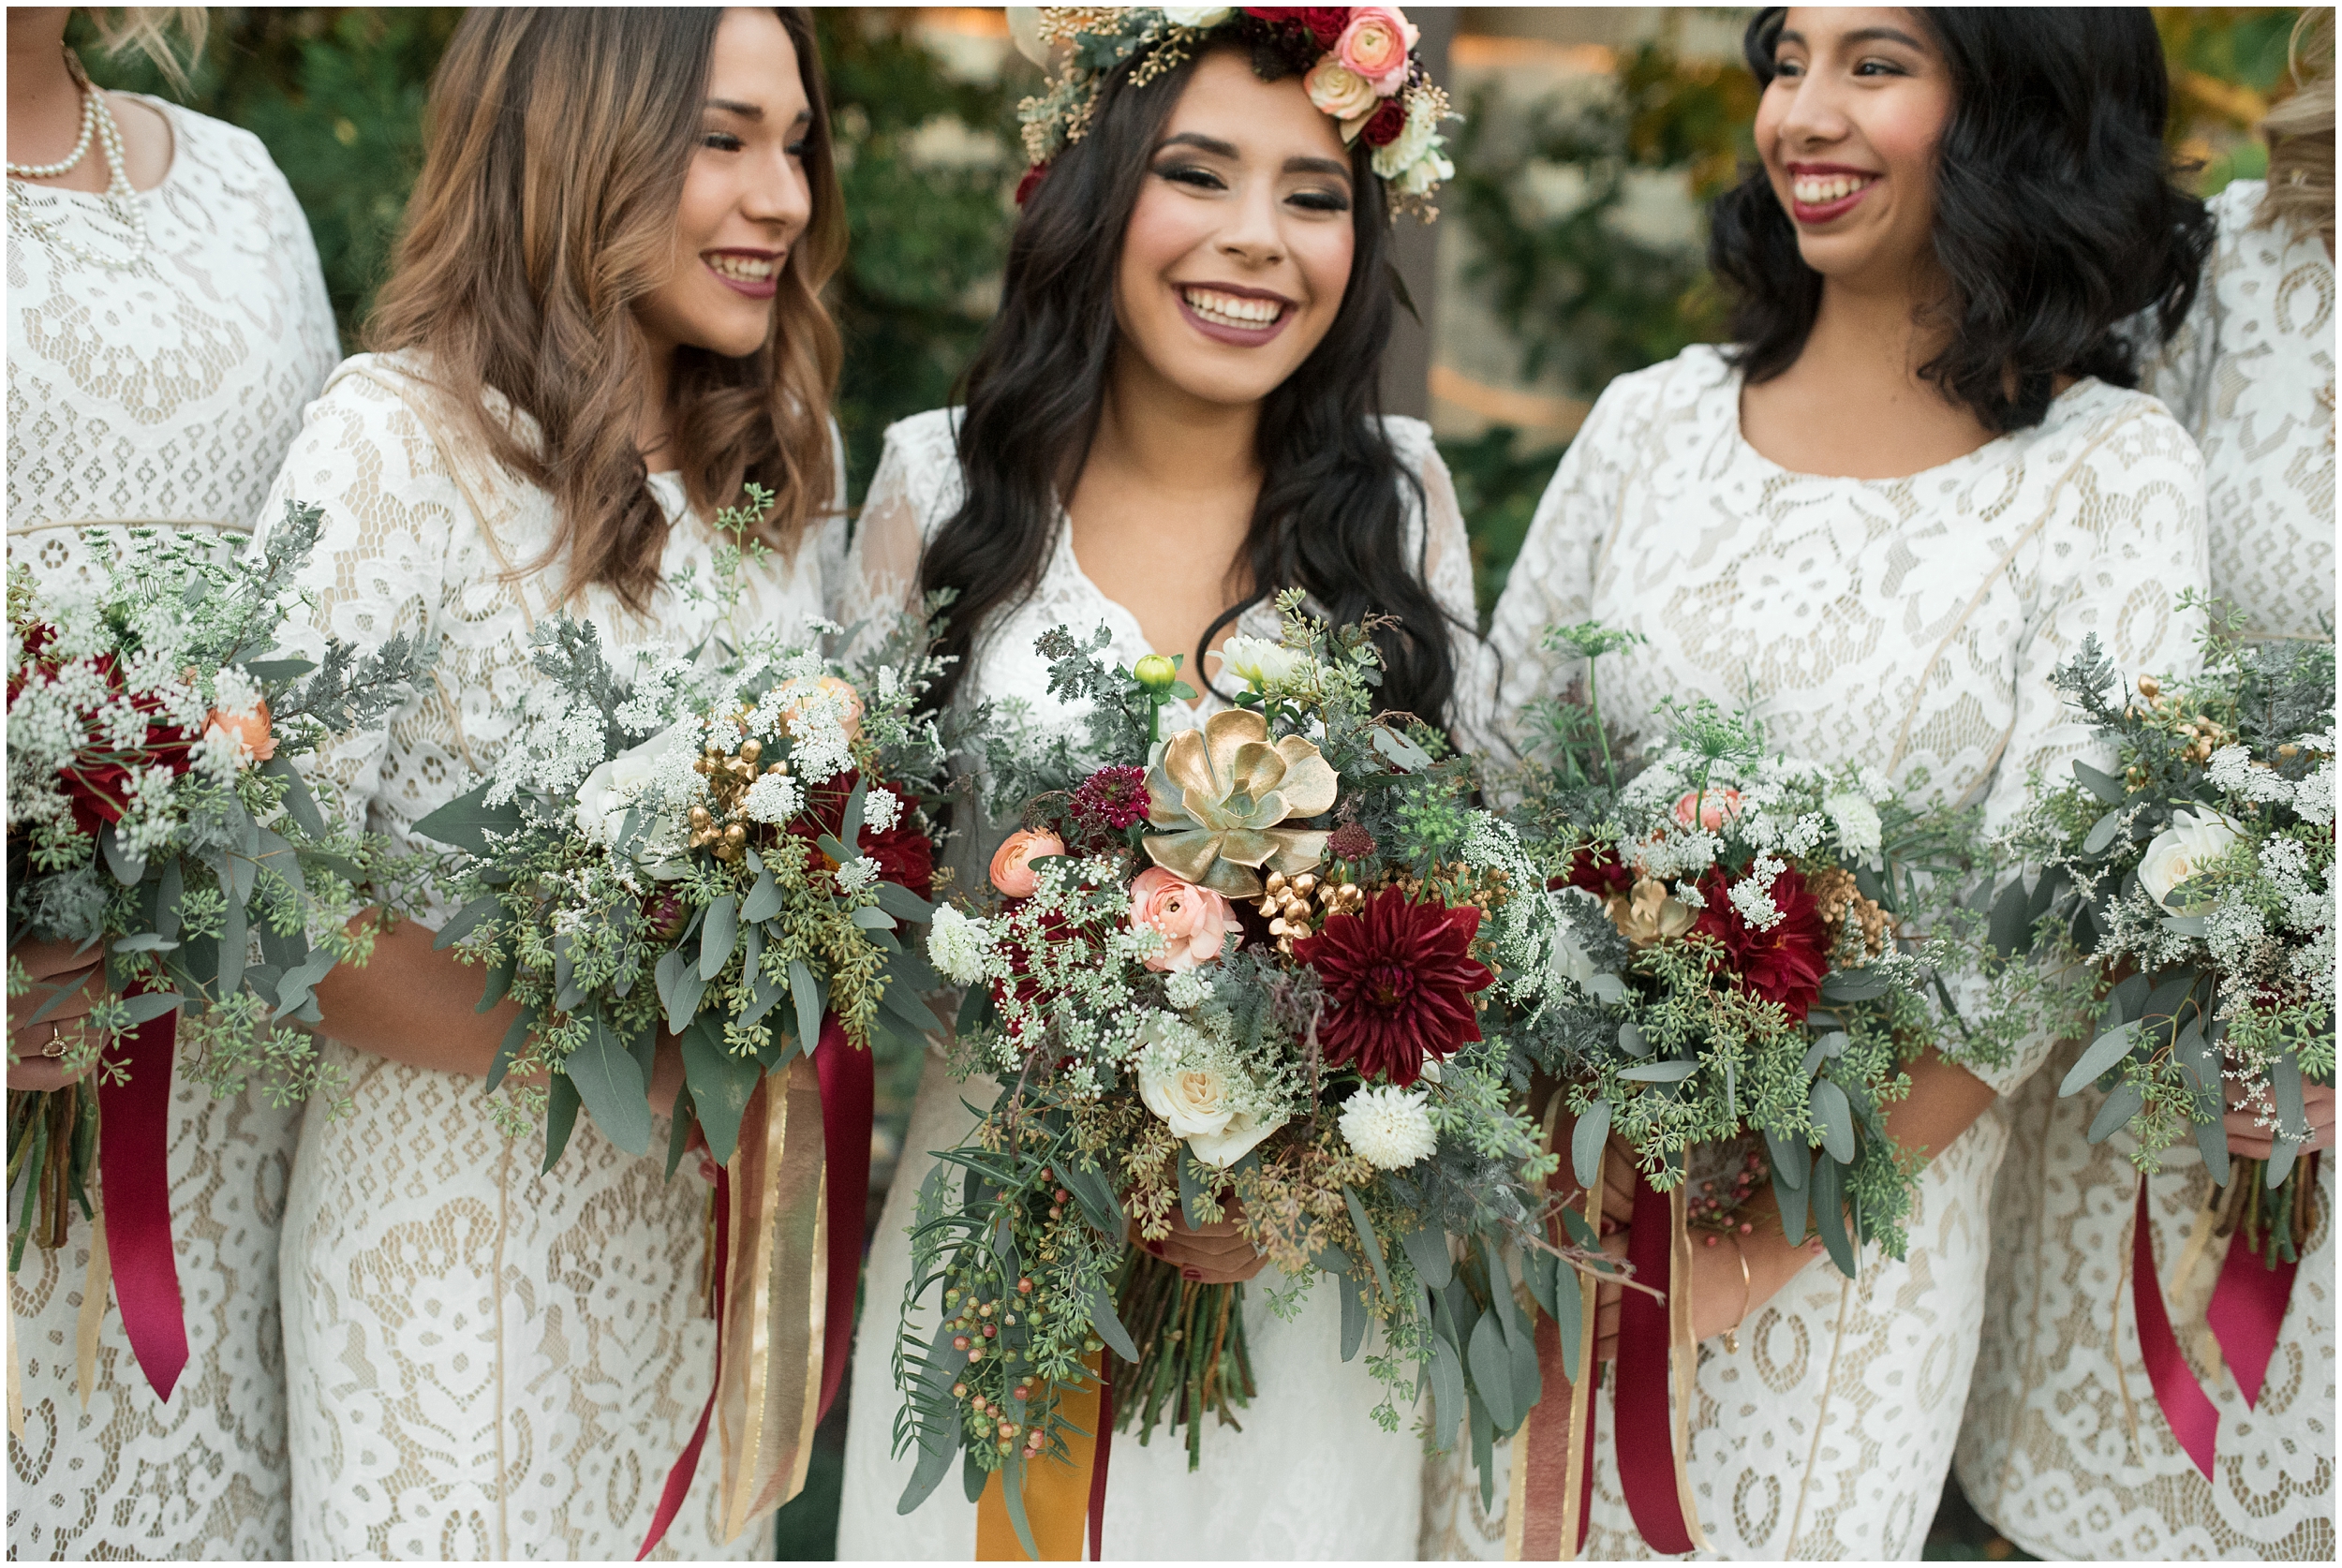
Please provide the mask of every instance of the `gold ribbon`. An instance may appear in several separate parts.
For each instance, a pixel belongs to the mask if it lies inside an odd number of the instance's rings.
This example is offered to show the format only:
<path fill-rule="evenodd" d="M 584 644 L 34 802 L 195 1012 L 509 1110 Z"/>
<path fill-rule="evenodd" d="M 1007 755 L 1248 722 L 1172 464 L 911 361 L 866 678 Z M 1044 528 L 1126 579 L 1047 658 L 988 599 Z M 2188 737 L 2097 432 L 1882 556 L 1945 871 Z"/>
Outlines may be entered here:
<path fill-rule="evenodd" d="M 1047 1458 L 1029 1459 L 1023 1463 L 1023 1504 L 1040 1561 L 1083 1561 L 1100 1410 L 1099 1354 L 1085 1358 L 1093 1377 L 1077 1388 L 1060 1386 L 1058 1410 L 1069 1427 L 1064 1435 L 1068 1463 Z M 991 1472 L 978 1501 L 975 1561 L 1030 1561 L 1007 1512 L 1003 1469 Z"/>
<path fill-rule="evenodd" d="M 729 1164 L 731 1254 L 727 1264 L 717 1406 L 722 1457 L 721 1514 L 726 1541 L 736 1539 L 754 1520 L 792 1500 L 805 1486 L 822 1390 L 827 1274 L 823 1126 L 818 1080 L 811 1061 L 799 1054 L 785 1072 L 762 1079 L 744 1112 L 738 1146 Z"/>
<path fill-rule="evenodd" d="M 111 1258 L 106 1237 L 105 1215 L 102 1209 L 95 1217 L 91 1241 L 91 1253 L 77 1321 L 76 1348 L 77 1379 L 82 1408 L 86 1411 L 94 1387 L 99 1336 L 111 1284 Z"/>
<path fill-rule="evenodd" d="M 1594 1360 L 1598 1283 L 1591 1275 L 1573 1268 L 1567 1271 L 1579 1294 L 1580 1320 L 1576 1360 L 1580 1375 L 1573 1382 L 1564 1375 L 1558 1325 L 1550 1318 L 1539 1317 L 1534 1334 L 1544 1392 L 1511 1440 L 1512 1459 L 1506 1516 L 1507 1561 L 1575 1561 L 1584 1525 L 1584 1481 L 1592 1435 L 1591 1397 L 1598 1376 Z M 1593 1185 L 1583 1191 L 1585 1219 L 1599 1232 L 1604 1154 L 1598 1153 Z M 1549 1101 L 1545 1120 L 1544 1151 L 1554 1152 L 1563 1094 L 1557 1090 Z M 1549 1241 L 1565 1246 L 1567 1233 L 1558 1213 L 1548 1220 Z"/>

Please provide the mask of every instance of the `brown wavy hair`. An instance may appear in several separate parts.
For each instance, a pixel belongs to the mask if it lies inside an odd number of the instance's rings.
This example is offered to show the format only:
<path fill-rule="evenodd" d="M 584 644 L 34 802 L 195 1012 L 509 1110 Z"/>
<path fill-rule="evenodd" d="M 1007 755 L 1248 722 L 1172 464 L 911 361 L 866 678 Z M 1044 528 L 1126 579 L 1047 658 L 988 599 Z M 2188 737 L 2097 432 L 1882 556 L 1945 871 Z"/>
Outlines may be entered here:
<path fill-rule="evenodd" d="M 2299 89 L 2270 111 L 2261 127 L 2270 148 L 2266 192 L 2256 216 L 2257 226 L 2288 225 L 2301 232 L 2318 235 L 2331 247 L 2335 238 L 2335 23 L 2332 7 L 2311 7 L 2303 12 L 2289 43 L 2290 65 Z"/>
<path fill-rule="evenodd" d="M 370 349 L 410 352 L 461 429 L 508 471 L 552 493 L 559 524 L 547 560 L 567 554 L 569 592 L 603 583 L 639 613 L 656 589 L 667 526 L 633 437 L 646 345 L 633 308 L 668 276 L 682 188 L 698 136 L 719 8 L 477 8 L 459 26 L 433 81 L 425 157 L 393 269 L 363 334 Z M 803 7 L 775 7 L 793 44 L 812 117 L 803 155 L 812 215 L 779 273 L 771 336 L 757 353 L 735 359 L 688 347 L 678 348 L 670 383 L 674 452 L 690 504 L 703 517 L 734 503 L 750 481 L 775 496 L 760 531 L 785 555 L 834 503 L 835 466 L 827 419 L 842 360 L 839 335 L 820 296 L 844 258 L 846 230 L 812 22 Z M 491 390 L 536 422 L 535 440 L 492 407 Z"/>

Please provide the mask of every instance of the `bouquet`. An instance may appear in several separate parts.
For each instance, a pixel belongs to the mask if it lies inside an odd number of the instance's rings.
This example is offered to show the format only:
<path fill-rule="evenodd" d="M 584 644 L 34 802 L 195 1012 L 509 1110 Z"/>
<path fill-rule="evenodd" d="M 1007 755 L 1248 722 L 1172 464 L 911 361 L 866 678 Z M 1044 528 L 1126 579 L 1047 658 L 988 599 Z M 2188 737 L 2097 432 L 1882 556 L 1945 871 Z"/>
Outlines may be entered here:
<path fill-rule="evenodd" d="M 1756 718 L 1702 701 L 1664 705 L 1665 732 L 1645 750 L 1604 722 L 1598 697 L 1599 660 L 1633 639 L 1592 623 L 1549 629 L 1546 646 L 1587 660 L 1580 686 L 1528 710 L 1529 762 L 1512 781 L 1512 817 L 1542 874 L 1601 909 L 1608 931 L 1585 945 L 1605 1010 L 1593 1029 L 1580 1013 L 1516 1031 L 1535 1070 L 1561 1083 L 1576 1180 L 1598 1194 L 1607 1150 L 1631 1161 L 1636 1200 L 1627 1255 L 1638 1285 L 1667 1285 L 1665 1308 L 1635 1290 L 1623 1298 L 1619 1368 L 1621 1470 L 1648 1543 L 1670 1553 L 1698 1546 L 1696 1515 L 1673 1496 L 1632 1496 L 1681 1466 L 1688 1386 L 1679 1387 L 1672 1466 L 1666 1438 L 1669 1360 L 1680 1384 L 1693 1362 L 1687 1274 L 1695 1239 L 1710 1247 L 1755 1228 L 1746 1208 L 1768 1182 L 1791 1242 L 1814 1231 L 1849 1279 L 1864 1243 L 1902 1257 L 1920 1161 L 1894 1144 L 1883 1113 L 1911 1087 L 1904 1065 L 1930 1045 L 1959 1060 L 2000 1062 L 2064 995 L 2015 957 L 2019 935 L 2044 913 L 2020 883 L 1995 900 L 1977 814 L 1929 808 L 1870 766 L 1819 763 L 1774 750 Z M 1629 1417 L 1635 1408 L 1656 1411 L 1655 1428 Z"/>
<path fill-rule="evenodd" d="M 322 523 L 320 510 L 293 503 L 258 561 L 241 561 L 209 540 L 158 529 L 95 534 L 91 580 L 41 587 L 22 567 L 8 581 L 7 834 L 9 939 L 69 942 L 104 959 L 105 991 L 77 1033 L 57 1032 L 60 1065 L 76 1079 L 62 1090 L 9 1092 L 10 1269 L 29 1240 L 62 1247 L 73 1205 L 90 1217 L 89 1173 L 103 1167 L 115 1265 L 140 1260 L 168 1273 L 169 1318 L 177 1309 L 162 1154 L 173 1066 L 228 1095 L 256 1076 L 277 1105 L 334 1092 L 302 1024 L 319 1021 L 313 988 L 337 963 L 364 961 L 374 929 L 354 920 L 364 906 L 400 907 L 414 867 L 323 810 L 292 764 L 331 734 L 376 718 L 406 698 L 430 655 L 401 636 L 368 656 L 332 641 L 317 660 L 282 656 L 275 645 Z M 44 989 L 12 954 L 7 986 L 12 997 Z M 35 1024 L 71 993 L 52 985 Z"/>
<path fill-rule="evenodd" d="M 482 785 L 419 821 L 417 832 L 458 847 L 452 898 L 461 905 L 437 939 L 488 970 L 482 1011 L 509 997 L 522 1006 L 488 1076 L 492 1091 L 512 1075 L 542 1080 L 497 1102 L 513 1130 L 541 1117 L 547 1169 L 558 1160 L 581 1107 L 628 1153 L 648 1152 L 651 1057 L 661 1027 L 680 1039 L 685 1068 L 669 1169 L 696 1126 L 719 1163 L 731 1159 L 748 1094 L 799 1049 L 812 1055 L 832 1015 L 853 1050 L 867 1051 L 873 1033 L 915 1043 L 936 1024 L 917 998 L 936 984 L 921 954 L 895 936 L 901 923 L 926 920 L 934 879 L 931 831 L 922 802 L 936 795 L 944 755 L 931 722 L 914 717 L 934 668 L 892 639 L 858 682 L 837 661 L 768 630 L 733 632 L 743 574 L 763 546 L 736 541 L 717 553 L 719 631 L 701 647 L 646 647 L 615 667 L 592 626 L 560 614 L 539 626 L 532 658 L 546 693 L 525 700 L 523 731 Z M 766 501 L 752 485 L 746 504 L 719 520 L 739 537 Z"/>
<path fill-rule="evenodd" d="M 1468 804 L 1468 767 L 1421 723 L 1376 711 L 1377 653 L 1365 629 L 1330 629 L 1301 615 L 1297 593 L 1282 599 L 1283 641 L 1230 639 L 1223 666 L 1246 690 L 1200 728 L 1160 738 L 1160 709 L 1192 691 L 1160 655 L 1119 672 L 1060 628 L 1040 639 L 1054 695 L 1089 703 L 1082 732 L 1045 732 L 1011 709 L 986 728 L 995 818 L 1020 809 L 1022 823 L 991 862 L 992 900 L 936 911 L 928 951 L 944 978 L 965 986 L 954 1070 L 995 1074 L 1004 1086 L 970 1139 L 941 1154 L 920 1193 L 896 1377 L 907 1401 L 897 1421 L 897 1449 L 919 1452 L 904 1511 L 929 1495 L 957 1455 L 970 1498 L 986 1497 L 1030 1553 L 1065 1523 L 1029 1517 L 1028 1471 L 1046 1459 L 1084 1465 L 1115 1427 L 1182 1428 L 1193 1466 L 1208 1413 L 1228 1420 L 1255 1393 L 1238 1285 L 1198 1285 L 1125 1238 L 1160 1241 L 1178 1214 L 1192 1224 L 1231 1220 L 1289 1282 L 1272 1304 L 1289 1313 L 1322 1274 L 1340 1297 L 1343 1358 L 1382 1339 L 1368 1363 L 1389 1395 L 1375 1415 L 1388 1428 L 1428 1383 L 1445 1434 L 1466 1419 L 1481 1455 L 1538 1397 L 1539 1362 L 1505 1260 L 1521 1252 L 1533 1293 L 1552 1309 L 1560 1268 L 1600 1256 L 1594 1247 L 1548 1243 L 1541 1181 L 1556 1163 L 1522 1110 L 1499 1020 L 1557 1005 L 1591 1005 L 1565 902 L 1542 885 L 1511 829 Z M 919 1327 L 920 1302 L 940 1286 L 941 1320 Z"/>
<path fill-rule="evenodd" d="M 2127 1131 L 2132 1161 L 2145 1173 L 2180 1139 L 2192 1136 L 2215 1183 L 2206 1214 L 2212 1235 L 2234 1235 L 2216 1292 L 2265 1299 L 2262 1314 L 2214 1311 L 2212 1324 L 2250 1399 L 2256 1398 L 2297 1265 L 2316 1220 L 2314 1161 L 2297 1158 L 2308 1135 L 2303 1085 L 2334 1082 L 2335 656 L 2331 643 L 2244 643 L 2233 632 L 2241 621 L 2183 596 L 2181 610 L 2210 608 L 2201 673 L 2185 681 L 2142 673 L 2130 690 L 2093 639 L 2053 677 L 2068 701 L 2114 753 L 2114 773 L 2076 762 L 2068 780 L 2037 780 L 2033 807 L 2008 836 L 2008 850 L 2043 866 L 2037 889 L 2055 920 L 2041 934 L 2086 952 L 2104 1006 L 2097 1032 L 2059 1087 L 2068 1096 L 2096 1084 L 2106 1095 L 2086 1133 L 2094 1144 Z M 2213 1423 L 2183 1412 L 2209 1413 L 2178 1356 L 2149 1352 L 2149 1365 L 2173 1427 L 2209 1472 Z M 2222 1117 L 2232 1105 L 2249 1112 L 2272 1140 L 2267 1161 L 2231 1161 Z M 2143 1343 L 2171 1337 L 2149 1252 L 2135 1274 Z"/>
<path fill-rule="evenodd" d="M 452 914 L 437 941 L 487 969 L 482 1012 L 508 998 L 520 1005 L 486 1079 L 494 1113 L 514 1133 L 541 1122 L 546 1170 L 559 1161 L 581 1108 L 621 1150 L 650 1152 L 649 1084 L 661 1030 L 677 1037 L 684 1069 L 665 1157 L 670 1176 L 695 1142 L 716 1165 L 706 1291 L 720 1331 L 710 1410 L 789 1413 L 725 1435 L 724 1509 L 732 1536 L 795 1492 L 814 1424 L 839 1386 L 853 1317 L 871 1133 L 874 1038 L 917 1051 L 938 1022 L 919 998 L 939 983 L 901 925 L 928 920 L 935 876 L 927 801 L 936 797 L 945 753 L 932 722 L 915 715 L 939 664 L 918 652 L 915 625 L 884 641 L 858 672 L 770 629 L 738 629 L 744 574 L 763 550 L 743 536 L 770 499 L 751 485 L 745 505 L 720 514 L 712 586 L 683 579 L 686 598 L 713 595 L 717 630 L 699 647 L 653 647 L 614 659 L 592 626 L 558 615 L 539 627 L 531 659 L 543 683 L 525 701 L 523 728 L 479 787 L 418 821 L 415 831 L 456 847 Z M 656 1545 L 683 1498 L 700 1449 L 695 1438 L 679 1460 L 643 1550 Z"/>

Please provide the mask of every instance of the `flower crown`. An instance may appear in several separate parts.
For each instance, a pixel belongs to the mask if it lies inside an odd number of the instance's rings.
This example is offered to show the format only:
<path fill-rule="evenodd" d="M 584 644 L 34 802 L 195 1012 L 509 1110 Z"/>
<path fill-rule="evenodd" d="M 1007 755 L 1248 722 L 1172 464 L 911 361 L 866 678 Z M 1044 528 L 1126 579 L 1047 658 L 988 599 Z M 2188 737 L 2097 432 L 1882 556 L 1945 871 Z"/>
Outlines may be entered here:
<path fill-rule="evenodd" d="M 1429 200 L 1454 170 L 1438 126 L 1455 116 L 1444 90 L 1430 81 L 1412 51 L 1419 32 L 1395 6 L 1298 7 L 1170 6 L 1160 7 L 1010 7 L 1010 24 L 1018 49 L 1050 74 L 1044 94 L 1023 99 L 1018 111 L 1025 149 L 1032 166 L 1016 193 L 1020 205 L 1059 153 L 1086 135 L 1106 75 L 1135 55 L 1146 55 L 1130 74 L 1133 86 L 1145 85 L 1218 41 L 1249 45 L 1259 69 L 1265 52 L 1300 75 L 1312 104 L 1337 121 L 1346 144 L 1363 138 L 1372 150 L 1371 171 L 1385 183 L 1396 206 L 1430 221 L 1438 212 Z"/>

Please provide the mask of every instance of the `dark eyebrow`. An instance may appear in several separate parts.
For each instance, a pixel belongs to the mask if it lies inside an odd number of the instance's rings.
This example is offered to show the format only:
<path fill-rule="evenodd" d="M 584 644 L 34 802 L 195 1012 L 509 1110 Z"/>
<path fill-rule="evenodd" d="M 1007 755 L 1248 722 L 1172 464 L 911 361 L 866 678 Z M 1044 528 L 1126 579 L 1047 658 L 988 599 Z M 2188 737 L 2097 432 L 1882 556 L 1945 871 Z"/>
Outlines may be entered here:
<path fill-rule="evenodd" d="M 738 101 L 719 98 L 705 99 L 705 107 L 724 111 L 752 121 L 761 121 L 764 114 L 763 109 L 760 106 Z"/>
<path fill-rule="evenodd" d="M 1898 29 L 1887 26 L 1875 26 L 1855 31 L 1845 36 L 1844 41 L 1848 43 L 1883 42 L 1898 43 L 1925 53 L 1926 46 L 1923 41 Z M 1777 42 L 1789 42 L 1811 48 L 1810 42 L 1800 31 L 1786 29 L 1777 36 Z"/>
<path fill-rule="evenodd" d="M 1158 145 L 1157 152 L 1175 145 L 1190 146 L 1210 155 L 1234 160 L 1241 158 L 1239 149 L 1231 143 L 1195 132 L 1180 132 L 1167 137 Z M 1348 164 L 1335 159 L 1297 155 L 1285 160 L 1282 170 L 1288 174 L 1310 173 L 1331 175 L 1348 182 L 1351 172 Z"/>

